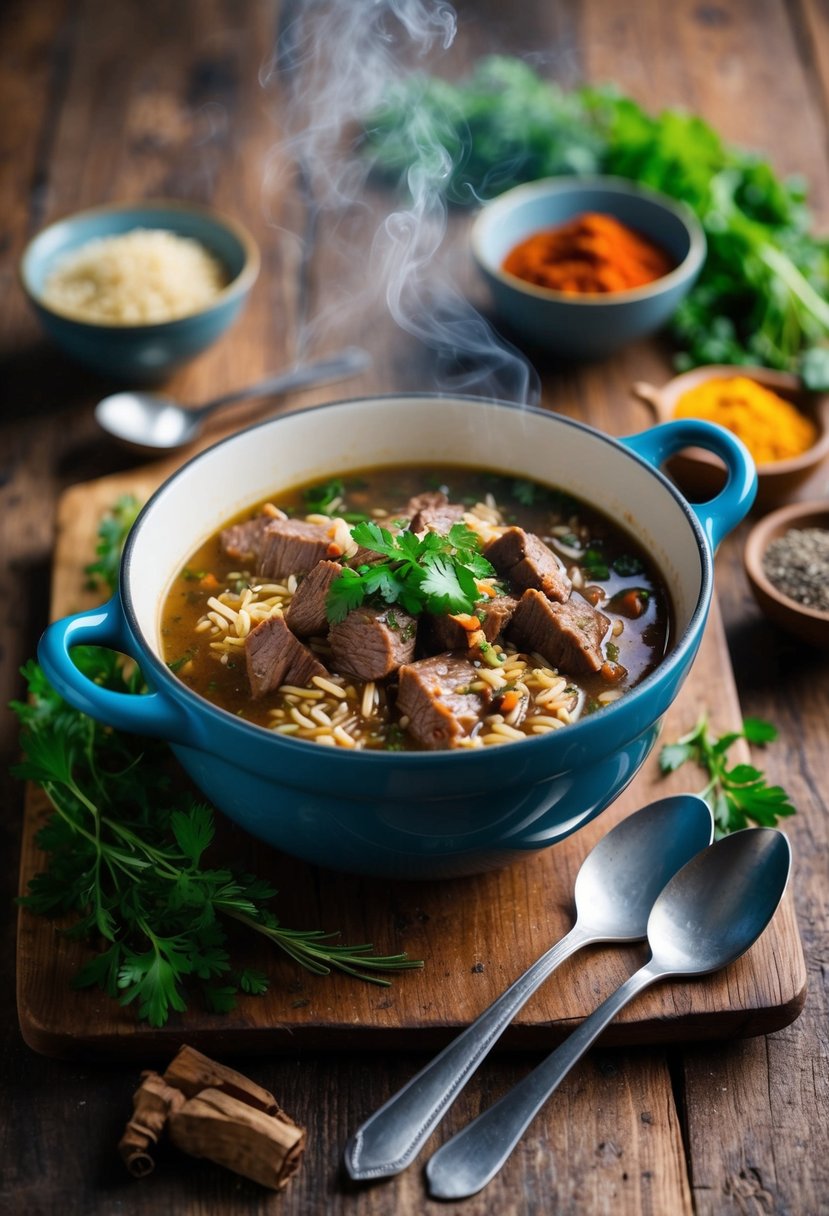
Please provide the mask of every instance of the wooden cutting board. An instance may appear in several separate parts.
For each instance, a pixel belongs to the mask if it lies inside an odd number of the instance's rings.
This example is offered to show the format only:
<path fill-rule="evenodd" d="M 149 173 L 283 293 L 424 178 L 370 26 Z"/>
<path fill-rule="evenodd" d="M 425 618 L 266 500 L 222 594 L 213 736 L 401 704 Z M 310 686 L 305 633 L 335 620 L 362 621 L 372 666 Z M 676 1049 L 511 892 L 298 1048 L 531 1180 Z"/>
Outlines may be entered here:
<path fill-rule="evenodd" d="M 424 970 L 398 974 L 391 988 L 379 988 L 342 975 L 310 976 L 264 942 L 237 936 L 238 960 L 267 971 L 272 983 L 266 996 L 241 998 L 236 1011 L 219 1017 L 194 1008 L 157 1031 L 135 1022 L 134 1014 L 98 991 L 72 991 L 69 981 L 91 949 L 64 936 L 54 922 L 20 910 L 18 941 L 18 1010 L 23 1037 L 32 1048 L 48 1055 L 147 1059 L 155 1052 L 167 1056 L 181 1040 L 212 1053 L 312 1048 L 435 1048 L 479 1014 L 529 963 L 571 927 L 573 879 L 587 851 L 620 818 L 658 796 L 702 786 L 702 775 L 688 769 L 661 779 L 654 754 L 623 796 L 594 823 L 558 845 L 493 874 L 429 883 L 361 879 L 320 870 L 266 848 L 227 824 L 222 829 L 222 859 L 270 878 L 278 889 L 276 909 L 285 926 L 341 931 L 344 943 L 372 942 L 382 954 L 402 951 L 425 961 Z M 627 1044 L 754 1035 L 775 1030 L 796 1019 L 805 999 L 805 965 L 791 898 L 787 896 L 766 932 L 746 956 L 716 976 L 693 982 L 659 985 L 635 1000 L 607 1031 L 605 1041 Z M 502 1048 L 540 1048 L 555 1044 L 646 959 L 645 946 L 592 948 L 569 960 L 535 995 L 503 1037 Z M 166 464 L 73 487 L 60 502 L 52 607 L 54 617 L 91 606 L 82 571 L 93 552 L 98 521 L 121 494 L 132 492 L 144 499 L 170 470 Z M 741 716 L 719 612 L 715 603 L 700 653 L 679 698 L 666 717 L 663 738 L 673 738 L 689 729 L 706 708 L 717 730 L 739 727 Z M 49 810 L 38 789 L 27 790 L 21 870 L 21 891 L 44 862 L 34 837 Z"/>

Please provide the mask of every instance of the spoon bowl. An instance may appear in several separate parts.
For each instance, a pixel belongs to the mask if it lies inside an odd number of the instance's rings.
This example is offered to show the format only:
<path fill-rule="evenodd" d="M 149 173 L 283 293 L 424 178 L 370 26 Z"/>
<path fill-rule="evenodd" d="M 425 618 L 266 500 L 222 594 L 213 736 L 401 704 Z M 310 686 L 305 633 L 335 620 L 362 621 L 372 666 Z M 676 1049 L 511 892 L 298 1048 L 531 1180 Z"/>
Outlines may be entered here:
<path fill-rule="evenodd" d="M 227 393 L 197 407 L 184 407 L 167 396 L 147 391 L 122 391 L 102 399 L 95 408 L 95 417 L 101 427 L 120 442 L 144 451 L 174 451 L 194 441 L 211 415 L 231 404 L 267 396 L 275 396 L 352 376 L 366 369 L 372 363 L 368 352 L 356 347 L 349 347 L 334 355 L 294 367 L 250 386 Z"/>
<path fill-rule="evenodd" d="M 791 852 L 787 839 L 778 830 L 757 828 L 741 831 L 721 839 L 715 847 L 691 859 L 668 883 L 652 909 L 647 932 L 654 962 L 664 973 L 688 976 L 703 975 L 723 968 L 741 956 L 765 930 L 785 889 L 791 863 Z"/>

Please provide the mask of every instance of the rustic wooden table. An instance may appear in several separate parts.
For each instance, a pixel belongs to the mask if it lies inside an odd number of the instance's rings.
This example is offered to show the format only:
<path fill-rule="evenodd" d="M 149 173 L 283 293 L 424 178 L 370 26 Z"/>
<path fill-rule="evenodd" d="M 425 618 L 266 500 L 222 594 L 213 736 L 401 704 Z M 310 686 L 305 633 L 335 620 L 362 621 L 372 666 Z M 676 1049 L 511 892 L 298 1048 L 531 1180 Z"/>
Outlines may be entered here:
<path fill-rule="evenodd" d="M 109 386 L 71 364 L 43 338 L 14 278 L 25 240 L 53 218 L 102 201 L 165 195 L 215 203 L 250 224 L 263 248 L 263 271 L 245 318 L 231 335 L 173 379 L 170 387 L 186 401 L 254 379 L 305 349 L 322 352 L 350 340 L 370 347 L 376 364 L 348 393 L 430 388 L 435 365 L 426 347 L 394 326 L 366 273 L 368 241 L 385 201 L 376 193 L 341 241 L 324 213 L 313 229 L 295 179 L 280 173 L 279 147 L 291 122 L 268 71 L 276 38 L 288 26 L 296 6 L 225 0 L 33 0 L 9 0 L 0 16 L 0 250 L 3 291 L 0 300 L 0 523 L 4 617 L 0 621 L 1 703 L 22 691 L 18 671 L 46 621 L 56 501 L 66 487 L 136 464 L 97 431 L 91 407 Z M 794 895 L 810 973 L 807 1006 L 795 1024 L 765 1038 L 686 1047 L 596 1050 L 560 1089 L 499 1178 L 466 1212 L 817 1214 L 829 1210 L 829 1130 L 826 1061 L 826 757 L 829 752 L 829 659 L 772 631 L 755 609 L 740 564 L 745 527 L 717 555 L 717 584 L 743 711 L 775 720 L 782 736 L 763 758 L 770 779 L 786 784 L 800 812 L 786 827 L 795 851 Z M 17 750 L 15 723 L 4 710 L 1 773 L 4 806 L 3 1055 L 8 1089 L 2 1131 L 0 1207 L 13 1213 L 208 1212 L 384 1213 L 434 1210 L 414 1169 L 392 1184 L 353 1188 L 339 1174 L 340 1149 L 350 1130 L 416 1069 L 417 1056 L 299 1054 L 250 1059 L 246 1066 L 310 1132 L 303 1172 L 279 1199 L 220 1169 L 167 1155 L 151 1180 L 136 1184 L 123 1173 L 113 1148 L 136 1082 L 136 1068 L 59 1062 L 31 1053 L 18 1036 L 14 1006 L 14 912 L 22 789 L 7 773 Z M 514 16 L 498 2 L 459 4 L 460 32 L 440 70 L 459 74 L 486 50 L 528 52 L 562 83 L 612 80 L 652 109 L 679 103 L 704 115 L 730 140 L 767 150 L 777 170 L 807 175 L 817 222 L 829 222 L 829 11 L 821 0 L 678 0 L 671 5 L 594 0 L 524 3 Z M 644 408 L 630 402 L 630 382 L 668 377 L 669 351 L 645 342 L 600 365 L 573 370 L 541 367 L 545 403 L 619 435 L 647 424 Z M 529 1069 L 531 1057 L 501 1055 L 457 1103 L 458 1126 Z M 462 248 L 467 217 L 458 214 L 440 256 L 462 287 L 475 291 Z M 827 496 L 829 473 L 824 468 L 803 494 Z M 363 7 L 356 1 L 336 6 L 343 23 Z"/>

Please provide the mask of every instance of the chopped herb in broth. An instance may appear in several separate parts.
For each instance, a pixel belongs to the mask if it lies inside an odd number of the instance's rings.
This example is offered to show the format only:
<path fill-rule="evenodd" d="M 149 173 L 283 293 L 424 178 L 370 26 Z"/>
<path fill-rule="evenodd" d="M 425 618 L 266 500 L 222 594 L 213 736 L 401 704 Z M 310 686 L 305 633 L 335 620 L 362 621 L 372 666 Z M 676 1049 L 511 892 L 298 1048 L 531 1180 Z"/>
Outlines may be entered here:
<path fill-rule="evenodd" d="M 163 659 L 189 687 L 226 711 L 285 736 L 348 749 L 400 750 L 494 746 L 550 733 L 620 698 L 658 664 L 670 642 L 670 604 L 664 583 L 641 544 L 607 517 L 568 494 L 526 479 L 452 466 L 408 469 L 396 466 L 362 471 L 280 493 L 229 524 L 190 556 L 166 599 L 162 623 Z"/>

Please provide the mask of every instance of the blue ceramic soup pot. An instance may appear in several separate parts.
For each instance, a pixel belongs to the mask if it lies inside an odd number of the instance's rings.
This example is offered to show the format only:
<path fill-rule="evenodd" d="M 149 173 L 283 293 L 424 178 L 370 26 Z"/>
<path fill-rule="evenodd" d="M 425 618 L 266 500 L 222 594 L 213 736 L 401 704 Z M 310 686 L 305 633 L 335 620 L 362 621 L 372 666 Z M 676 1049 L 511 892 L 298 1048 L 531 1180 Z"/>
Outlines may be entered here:
<path fill-rule="evenodd" d="M 756 478 L 751 458 L 738 440 L 719 427 L 692 419 L 667 423 L 620 441 L 556 414 L 494 401 L 424 395 L 364 398 L 292 413 L 235 435 L 200 454 L 174 474 L 146 504 L 125 545 L 118 593 L 98 610 L 73 615 L 48 627 L 38 653 L 49 678 L 70 704 L 119 729 L 165 738 L 196 786 L 238 826 L 284 851 L 325 867 L 365 874 L 430 878 L 479 872 L 548 846 L 580 828 L 610 804 L 632 779 L 654 744 L 660 720 L 679 690 L 701 642 L 713 590 L 713 552 L 721 538 L 743 518 L 755 496 Z M 620 700 L 552 734 L 497 747 L 445 752 L 378 752 L 339 749 L 278 735 L 214 706 L 182 684 L 161 659 L 160 610 L 173 581 L 197 547 L 231 517 L 286 488 L 383 464 L 426 465 L 437 462 L 481 467 L 554 485 L 595 505 L 638 537 L 660 568 L 673 600 L 674 626 L 670 649 L 656 670 Z M 727 485 L 716 498 L 700 506 L 689 505 L 658 469 L 667 457 L 689 444 L 717 453 L 727 466 Z M 71 649 L 85 643 L 114 648 L 137 659 L 150 690 L 142 695 L 115 694 L 85 679 L 71 660 Z"/>

